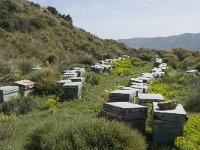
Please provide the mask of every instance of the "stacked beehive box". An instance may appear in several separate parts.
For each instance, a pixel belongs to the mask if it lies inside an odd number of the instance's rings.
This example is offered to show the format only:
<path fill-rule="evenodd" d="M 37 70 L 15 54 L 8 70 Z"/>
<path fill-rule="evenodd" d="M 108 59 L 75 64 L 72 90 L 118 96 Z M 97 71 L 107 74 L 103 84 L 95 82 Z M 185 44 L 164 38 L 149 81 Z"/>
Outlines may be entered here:
<path fill-rule="evenodd" d="M 64 98 L 65 100 L 77 98 L 81 98 L 82 92 L 82 82 L 73 82 L 69 83 L 65 83 L 62 87 L 64 92 Z"/>
<path fill-rule="evenodd" d="M 78 77 L 84 76 L 86 72 L 86 69 L 84 68 L 75 67 L 72 69 L 77 71 L 76 72 L 78 75 Z"/>
<path fill-rule="evenodd" d="M 64 74 L 63 76 L 68 78 L 77 77 L 78 75 L 77 71 L 75 70 L 66 70 L 65 69 Z"/>
<path fill-rule="evenodd" d="M 109 101 L 112 102 L 134 102 L 134 98 L 136 95 L 136 91 L 131 89 L 127 89 L 129 90 L 115 90 L 110 92 L 109 95 Z"/>
<path fill-rule="evenodd" d="M 148 86 L 144 85 L 132 85 L 129 87 L 136 89 L 141 89 L 142 91 L 142 93 L 147 93 L 148 89 Z"/>
<path fill-rule="evenodd" d="M 85 77 L 72 77 L 74 78 L 70 78 L 71 82 L 85 82 Z"/>
<path fill-rule="evenodd" d="M 138 97 L 138 102 L 141 106 L 142 105 L 146 106 L 148 104 L 146 103 L 160 102 L 164 101 L 164 97 L 160 94 L 139 94 Z"/>
<path fill-rule="evenodd" d="M 0 103 L 1 103 L 11 100 L 12 97 L 17 95 L 19 91 L 19 86 L 2 86 L 4 87 L 0 87 Z"/>
<path fill-rule="evenodd" d="M 104 67 L 99 64 L 94 65 L 92 67 L 92 71 L 96 73 L 103 73 L 104 71 Z"/>
<path fill-rule="evenodd" d="M 27 96 L 34 91 L 34 88 L 35 82 L 28 80 L 21 80 L 13 83 L 18 86 L 19 86 L 19 90 L 20 94 L 21 94 L 26 97 Z"/>
<path fill-rule="evenodd" d="M 147 116 L 147 107 L 141 106 L 139 105 L 126 102 L 114 102 L 110 103 L 105 103 L 103 109 L 106 116 L 111 119 L 116 119 L 124 122 L 129 124 L 133 127 L 139 130 L 140 132 L 145 133 L 145 120 Z"/>
<path fill-rule="evenodd" d="M 179 105 L 174 109 L 170 110 L 160 110 L 158 106 L 156 105 L 159 103 L 155 102 L 153 104 L 153 142 L 157 144 L 173 144 L 175 139 L 177 136 L 181 136 L 183 133 L 183 127 L 186 122 L 187 122 L 188 118 L 188 117 L 184 109 L 181 104 L 177 104 Z"/>

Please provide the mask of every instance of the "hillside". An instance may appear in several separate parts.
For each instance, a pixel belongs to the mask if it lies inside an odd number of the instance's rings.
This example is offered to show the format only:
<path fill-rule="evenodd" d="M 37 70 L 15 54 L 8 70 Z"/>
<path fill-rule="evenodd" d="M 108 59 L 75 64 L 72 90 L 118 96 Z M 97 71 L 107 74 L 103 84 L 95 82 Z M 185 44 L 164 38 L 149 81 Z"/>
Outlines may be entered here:
<path fill-rule="evenodd" d="M 50 64 L 57 65 L 58 68 L 65 68 L 71 64 L 77 63 L 88 64 L 92 64 L 95 60 L 104 58 L 112 58 L 117 56 L 123 54 L 130 52 L 128 48 L 122 44 L 119 44 L 113 40 L 103 40 L 87 32 L 82 29 L 77 28 L 73 25 L 72 21 L 65 18 L 61 17 L 45 8 L 41 8 L 38 4 L 31 3 L 24 0 L 0 0 L 0 64 L 1 69 L 0 74 L 4 74 L 3 69 L 8 68 L 11 70 L 16 69 L 20 69 L 24 64 L 30 67 L 38 65 Z"/>
<path fill-rule="evenodd" d="M 171 36 L 165 37 L 147 38 L 140 38 L 124 39 L 120 39 L 119 42 L 123 43 L 132 48 L 136 48 L 137 49 L 142 47 L 144 48 L 159 49 L 157 50 L 164 49 L 181 48 L 183 48 L 189 50 L 200 50 L 200 42 L 199 44 L 200 38 L 200 33 L 194 34 L 190 33 L 186 33 L 184 34 Z"/>

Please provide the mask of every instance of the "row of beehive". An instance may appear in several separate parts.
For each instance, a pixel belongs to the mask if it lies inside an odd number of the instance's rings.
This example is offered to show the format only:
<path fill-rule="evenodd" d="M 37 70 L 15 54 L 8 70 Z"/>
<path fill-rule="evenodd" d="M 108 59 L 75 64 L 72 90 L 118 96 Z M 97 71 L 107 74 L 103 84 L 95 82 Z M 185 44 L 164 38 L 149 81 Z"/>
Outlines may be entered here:
<path fill-rule="evenodd" d="M 153 105 L 152 119 L 153 123 L 153 139 L 154 143 L 159 144 L 172 144 L 177 136 L 181 135 L 183 131 L 183 126 L 187 120 L 187 116 L 181 104 L 180 104 L 173 110 L 162 111 L 158 108 L 157 103 L 165 100 L 161 94 L 146 94 L 148 87 L 146 84 L 151 84 L 156 76 L 157 77 L 163 76 L 167 68 L 167 64 L 163 63 L 161 57 L 155 61 L 159 63 L 159 67 L 152 70 L 152 73 L 143 73 L 141 77 L 131 79 L 131 87 L 123 87 L 120 89 L 113 91 L 109 93 L 109 102 L 104 104 L 104 111 L 105 115 L 109 118 L 116 119 L 120 120 L 129 124 L 133 127 L 139 130 L 140 132 L 145 133 L 145 124 L 147 116 L 147 106 L 146 108 L 147 103 L 152 103 Z M 134 98 L 138 96 L 138 101 Z M 137 103 L 139 104 L 132 104 Z"/>

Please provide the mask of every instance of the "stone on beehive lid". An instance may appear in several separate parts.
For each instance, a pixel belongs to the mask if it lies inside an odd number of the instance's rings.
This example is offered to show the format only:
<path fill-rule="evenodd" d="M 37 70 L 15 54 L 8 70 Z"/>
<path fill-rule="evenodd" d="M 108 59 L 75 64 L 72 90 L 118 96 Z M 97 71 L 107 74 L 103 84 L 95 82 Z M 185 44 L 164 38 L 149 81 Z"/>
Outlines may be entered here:
<path fill-rule="evenodd" d="M 70 83 L 66 83 L 62 86 L 64 93 L 64 99 L 68 99 L 81 98 L 82 92 L 82 82 L 72 82 Z"/>
<path fill-rule="evenodd" d="M 28 80 L 22 80 L 14 82 L 14 86 L 15 85 L 19 86 L 19 91 L 22 95 L 26 97 L 28 95 L 34 91 L 34 86 L 36 83 L 32 81 Z"/>
<path fill-rule="evenodd" d="M 4 86 L 0 87 L 0 103 L 4 103 L 3 102 L 11 100 L 12 97 L 17 95 L 19 91 L 19 86 Z"/>
<path fill-rule="evenodd" d="M 134 97 L 136 97 L 136 91 L 134 90 L 113 90 L 115 91 L 111 91 L 109 94 L 109 101 L 112 102 L 132 102 L 134 101 Z"/>
<path fill-rule="evenodd" d="M 63 84 L 68 83 L 72 82 L 72 81 L 68 79 L 66 80 L 61 80 L 56 82 L 60 84 L 61 85 L 65 85 Z"/>
<path fill-rule="evenodd" d="M 137 104 L 133 104 L 128 102 L 112 102 L 110 103 L 104 103 L 103 109 L 106 116 L 111 119 L 116 119 L 125 122 L 129 124 L 133 127 L 139 130 L 140 132 L 145 133 L 145 120 L 147 116 L 147 107 L 138 105 Z"/>
<path fill-rule="evenodd" d="M 159 103 L 155 102 L 153 104 L 153 142 L 157 144 L 174 144 L 174 141 L 177 136 L 181 136 L 183 133 L 183 127 L 186 122 L 187 122 L 188 118 L 188 117 L 184 109 L 181 104 L 178 104 L 176 108 L 171 110 L 160 110 L 160 108 L 156 105 Z"/>
<path fill-rule="evenodd" d="M 148 86 L 144 85 L 132 85 L 129 87 L 136 89 L 142 89 L 143 93 L 146 93 L 148 89 Z"/>
<path fill-rule="evenodd" d="M 74 78 L 70 78 L 71 82 L 83 82 L 81 83 L 85 82 L 85 77 L 72 77 Z"/>
<path fill-rule="evenodd" d="M 146 106 L 148 104 L 146 103 L 160 102 L 164 101 L 164 97 L 160 94 L 139 94 L 138 97 L 138 102 L 141 106 L 142 105 Z"/>

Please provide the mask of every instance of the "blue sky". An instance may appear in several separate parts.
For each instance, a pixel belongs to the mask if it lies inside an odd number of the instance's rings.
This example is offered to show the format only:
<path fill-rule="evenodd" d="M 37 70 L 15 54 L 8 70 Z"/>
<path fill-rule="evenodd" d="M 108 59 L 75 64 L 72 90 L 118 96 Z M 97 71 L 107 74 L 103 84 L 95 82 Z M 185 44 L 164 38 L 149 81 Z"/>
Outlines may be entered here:
<path fill-rule="evenodd" d="M 64 14 L 70 14 L 73 19 L 73 24 L 78 27 L 82 28 L 102 38 L 108 38 L 117 39 L 139 37 L 152 37 L 173 35 L 177 34 L 186 33 L 195 33 L 200 32 L 200 0 L 29 0 L 37 3 L 43 6 L 52 6 L 56 8 L 60 12 Z"/>

